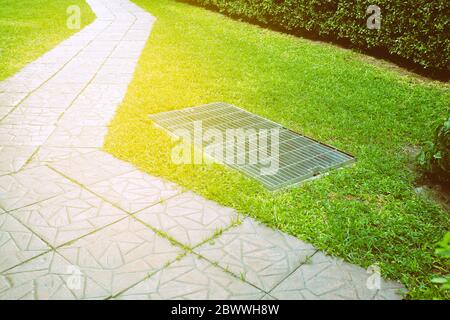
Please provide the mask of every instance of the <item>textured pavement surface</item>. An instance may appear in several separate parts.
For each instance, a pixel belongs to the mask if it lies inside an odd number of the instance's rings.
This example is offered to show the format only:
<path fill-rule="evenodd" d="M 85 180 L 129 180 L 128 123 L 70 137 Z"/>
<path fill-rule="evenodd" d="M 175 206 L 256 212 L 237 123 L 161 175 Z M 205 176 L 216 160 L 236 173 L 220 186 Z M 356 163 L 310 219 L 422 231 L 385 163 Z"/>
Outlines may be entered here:
<path fill-rule="evenodd" d="M 381 280 L 378 286 L 369 285 L 377 274 L 326 255 L 298 239 L 266 227 L 251 219 L 203 198 L 172 183 L 146 174 L 102 151 L 103 138 L 107 131 L 107 125 L 124 96 L 155 19 L 149 14 L 127 0 L 87 0 L 97 16 L 97 20 L 0 84 L 0 299 L 300 299 L 399 299 L 402 286 L 396 282 Z"/>

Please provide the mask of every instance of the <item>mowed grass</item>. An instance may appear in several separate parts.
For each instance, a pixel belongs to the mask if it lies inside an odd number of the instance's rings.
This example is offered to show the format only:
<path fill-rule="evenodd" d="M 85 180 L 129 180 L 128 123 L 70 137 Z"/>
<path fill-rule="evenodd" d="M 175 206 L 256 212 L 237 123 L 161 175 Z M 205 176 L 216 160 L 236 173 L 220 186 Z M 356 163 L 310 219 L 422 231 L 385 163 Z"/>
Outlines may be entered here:
<path fill-rule="evenodd" d="M 84 0 L 0 0 L 0 81 L 14 74 L 24 66 L 36 59 L 47 51 L 72 34 L 78 31 L 67 28 L 66 21 L 69 16 L 66 11 L 70 5 L 76 5 L 80 7 L 81 11 L 81 27 L 85 26 L 93 21 L 95 17 L 90 8 Z"/>
<path fill-rule="evenodd" d="M 201 8 L 166 0 L 150 1 L 138 0 L 134 1 L 156 16 L 157 20 L 125 99 L 110 125 L 104 148 L 117 157 L 133 163 L 148 173 L 166 178 L 211 199 L 315 245 L 319 249 L 364 267 L 378 263 L 384 277 L 401 280 L 409 290 L 409 298 L 449 298 L 430 282 L 430 276 L 448 271 L 444 263 L 433 255 L 434 245 L 450 227 L 448 213 L 432 202 L 417 196 L 413 189 L 414 173 L 411 169 L 410 149 L 431 136 L 435 119 L 446 116 L 450 95 L 446 86 L 434 83 L 425 84 L 384 67 L 366 62 L 359 54 L 330 45 L 297 38 L 233 20 Z M 333 172 L 327 176 L 281 192 L 269 193 L 261 185 L 237 172 L 219 165 L 174 165 L 171 160 L 171 149 L 176 143 L 164 132 L 153 127 L 149 114 L 196 105 L 223 100 L 280 123 L 287 127 L 353 154 L 359 160 L 354 166 Z"/>

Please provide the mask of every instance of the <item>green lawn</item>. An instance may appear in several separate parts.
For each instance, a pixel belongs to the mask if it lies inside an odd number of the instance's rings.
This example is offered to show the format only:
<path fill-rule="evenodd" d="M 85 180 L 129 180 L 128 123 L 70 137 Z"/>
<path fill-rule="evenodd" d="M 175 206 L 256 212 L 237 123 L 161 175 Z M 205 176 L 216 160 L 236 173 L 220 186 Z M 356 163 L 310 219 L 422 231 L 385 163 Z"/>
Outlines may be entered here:
<path fill-rule="evenodd" d="M 0 0 L 0 81 L 15 73 L 28 63 L 34 60 L 66 38 L 77 31 L 68 29 L 66 25 L 66 21 L 69 15 L 66 12 L 68 6 L 73 5 L 78 5 L 81 10 L 81 26 L 89 24 L 95 17 L 90 8 L 84 0 Z"/>
<path fill-rule="evenodd" d="M 112 122 L 105 143 L 105 149 L 119 158 L 132 162 L 148 173 L 164 177 L 205 196 L 300 238 L 331 254 L 364 267 L 377 263 L 381 266 L 383 276 L 402 281 L 410 291 L 409 298 L 450 298 L 429 282 L 432 273 L 442 273 L 448 267 L 433 255 L 434 245 L 450 227 L 448 214 L 437 205 L 416 195 L 413 189 L 414 174 L 411 170 L 410 150 L 432 134 L 431 122 L 446 115 L 450 96 L 448 88 L 441 84 L 421 82 L 380 64 L 373 64 L 359 54 L 333 46 L 275 32 L 233 20 L 201 8 L 166 0 L 149 1 L 138 0 L 134 1 L 156 16 L 157 20 L 125 99 Z M 268 192 L 256 182 L 221 165 L 174 165 L 170 159 L 170 151 L 174 143 L 164 132 L 153 127 L 148 114 L 216 101 L 229 102 L 280 123 L 287 127 L 353 154 L 358 158 L 357 164 L 300 186 L 274 194 Z"/>

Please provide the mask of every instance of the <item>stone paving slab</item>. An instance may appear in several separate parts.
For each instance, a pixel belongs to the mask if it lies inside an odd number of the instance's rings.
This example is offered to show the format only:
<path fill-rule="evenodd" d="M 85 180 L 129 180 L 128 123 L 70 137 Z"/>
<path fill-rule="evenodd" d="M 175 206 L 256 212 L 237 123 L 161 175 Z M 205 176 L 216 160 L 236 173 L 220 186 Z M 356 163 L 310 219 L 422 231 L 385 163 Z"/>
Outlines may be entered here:
<path fill-rule="evenodd" d="M 266 293 L 246 283 L 204 260 L 193 255 L 189 255 L 163 269 L 154 275 L 119 295 L 115 299 L 152 300 L 181 299 L 191 300 L 221 299 L 261 299 Z"/>
<path fill-rule="evenodd" d="M 362 299 L 366 300 L 377 299 L 398 299 L 402 296 L 397 292 L 402 290 L 403 286 L 396 282 L 390 281 L 386 281 L 380 278 L 380 290 L 375 289 L 370 290 L 367 285 L 369 277 L 367 271 L 360 267 L 346 263 L 340 259 L 328 256 L 320 252 L 316 252 L 308 263 L 303 264 L 284 281 L 269 293 L 279 299 L 301 300 L 312 299 L 344 300 Z"/>
<path fill-rule="evenodd" d="M 260 299 L 262 300 L 271 300 L 269 301 L 277 300 L 277 299 L 268 294 L 267 294 Z"/>
<path fill-rule="evenodd" d="M 107 72 L 110 72 L 118 74 L 125 73 L 134 73 L 136 65 L 136 61 L 132 59 L 122 58 L 113 58 L 109 57 L 106 61 L 102 69 L 103 70 Z"/>
<path fill-rule="evenodd" d="M 21 169 L 25 164 L 28 159 L 32 156 L 36 149 L 36 146 L 0 146 L 0 176 L 3 175 L 15 172 Z"/>
<path fill-rule="evenodd" d="M 155 228 L 164 232 L 182 244 L 192 248 L 209 238 L 213 237 L 215 233 L 231 226 L 238 218 L 238 214 L 232 209 L 221 206 L 214 202 L 205 199 L 192 192 L 186 192 L 180 195 L 141 211 L 135 215 L 135 217 Z"/>
<path fill-rule="evenodd" d="M 35 108 L 27 106 L 20 105 L 11 112 L 2 122 L 3 124 L 22 125 L 35 125 L 44 126 L 48 125 L 53 126 L 56 124 L 58 119 L 62 113 L 62 111 L 57 109 L 49 108 L 41 108 L 37 107 Z"/>
<path fill-rule="evenodd" d="M 27 93 L 1 92 L 0 95 L 0 106 L 5 107 L 13 107 L 19 104 L 20 101 L 25 98 L 26 94 Z"/>
<path fill-rule="evenodd" d="M 136 170 L 93 184 L 87 186 L 90 190 L 99 195 L 130 213 L 138 211 L 181 193 L 181 189 L 175 184 L 156 177 L 151 176 L 138 170 Z"/>
<path fill-rule="evenodd" d="M 75 125 L 82 127 L 83 126 L 89 126 L 102 125 L 106 126 L 114 116 L 115 112 L 108 103 L 104 105 L 98 105 L 94 108 L 87 106 L 78 106 L 71 108 L 69 108 L 59 120 L 59 124 L 65 127 L 69 127 Z M 102 106 L 106 106 L 103 109 Z"/>
<path fill-rule="evenodd" d="M 62 300 L 85 299 L 105 299 L 110 293 L 94 280 L 82 274 L 79 279 L 78 273 L 74 273 L 75 267 L 71 263 L 55 252 L 49 252 L 5 272 L 0 273 L 0 300 Z"/>
<path fill-rule="evenodd" d="M 10 175 L 0 176 L 0 206 L 7 210 L 11 210 L 23 207 L 37 202 L 42 201 L 78 188 L 77 186 L 67 179 L 45 166 L 43 166 L 24 170 Z"/>
<path fill-rule="evenodd" d="M 30 160 L 26 167 L 28 168 L 45 165 L 51 164 L 57 162 L 70 158 L 76 158 L 91 152 L 97 151 L 97 148 L 81 148 L 59 147 L 49 147 L 44 145 L 40 147 Z"/>
<path fill-rule="evenodd" d="M 107 132 L 107 128 L 104 126 L 74 126 L 68 127 L 58 126 L 46 142 L 46 145 L 51 146 L 55 146 L 64 147 L 64 146 L 81 148 L 85 147 L 100 148 L 103 144 L 103 139 Z"/>
<path fill-rule="evenodd" d="M 34 79 L 32 80 L 24 78 L 20 78 L 19 76 L 14 76 L 2 82 L 0 82 L 0 92 L 17 93 L 24 93 L 26 94 L 34 90 L 40 86 L 41 84 L 42 86 L 43 81 L 39 79 Z"/>
<path fill-rule="evenodd" d="M 220 237 L 193 250 L 204 257 L 211 261 L 219 264 L 222 268 L 226 269 L 256 286 L 268 292 L 285 278 L 309 257 L 313 255 L 316 251 L 312 246 L 292 237 L 264 226 L 250 218 L 246 218 L 240 226 L 234 228 L 224 232 Z"/>
<path fill-rule="evenodd" d="M 76 54 L 78 52 L 71 47 L 61 46 L 56 46 L 56 47 L 52 49 L 40 57 L 38 60 L 41 63 L 56 63 L 63 64 L 69 62 Z"/>
<path fill-rule="evenodd" d="M 69 92 L 56 92 L 50 87 L 45 86 L 40 88 L 31 95 L 24 99 L 21 104 L 29 108 L 47 108 L 58 109 L 63 112 L 71 103 L 76 96 L 77 96 L 78 92 L 74 91 Z M 61 84 L 62 83 L 67 84 L 66 81 L 57 81 L 57 78 L 54 78 L 53 81 Z"/>
<path fill-rule="evenodd" d="M 39 125 L 17 124 L 2 124 L 0 127 L 0 145 L 5 146 L 38 146 L 44 143 L 46 140 L 55 129 L 55 127 L 50 125 Z"/>
<path fill-rule="evenodd" d="M 40 87 L 52 76 L 61 68 L 63 64 L 55 61 L 38 61 L 41 59 L 38 59 L 25 67 L 18 73 L 4 81 L 0 82 L 0 92 L 6 92 L 11 93 L 20 94 L 24 97 L 32 91 Z"/>
<path fill-rule="evenodd" d="M 53 78 L 48 81 L 40 87 L 41 89 L 46 91 L 49 92 L 58 92 L 58 94 L 70 94 L 72 95 L 77 94 L 81 94 L 82 91 L 85 85 L 86 84 L 71 84 L 70 86 L 65 83 L 59 82 L 57 81 Z M 41 107 L 43 106 L 38 104 L 38 105 L 33 107 Z M 59 110 L 63 112 L 65 111 L 63 110 Z"/>
<path fill-rule="evenodd" d="M 96 150 L 96 151 L 85 153 L 56 162 L 51 165 L 51 167 L 74 180 L 83 185 L 88 185 L 114 177 L 118 175 L 130 172 L 136 170 L 133 166 L 127 163 L 117 159 L 110 155 L 104 152 Z M 76 149 L 81 151 L 81 148 Z"/>
<path fill-rule="evenodd" d="M 94 85 L 100 84 L 115 85 L 127 84 L 128 83 L 132 80 L 132 74 L 130 73 L 124 73 L 116 74 L 115 72 L 111 72 L 106 70 L 98 73 L 97 74 L 92 83 Z"/>
<path fill-rule="evenodd" d="M 163 179 L 146 174 L 100 150 L 108 124 L 125 95 L 140 56 L 156 19 L 128 0 L 87 0 L 97 17 L 95 21 L 54 48 L 10 78 L 0 82 L 0 299 L 104 299 L 115 296 L 119 299 L 137 299 L 204 298 L 208 299 L 343 298 L 393 299 L 402 297 L 394 292 L 398 284 L 385 281 L 381 290 L 369 293 L 364 285 L 368 275 L 360 268 L 329 257 L 324 258 L 310 245 L 247 218 L 238 227 L 233 224 L 237 217 L 235 210 L 218 205 Z M 313 264 L 304 264 L 310 256 Z M 195 254 L 185 248 L 194 248 Z"/>
<path fill-rule="evenodd" d="M 27 260 L 48 251 L 51 248 L 44 242 L 19 222 L 10 214 L 0 214 L 0 272 L 6 270 Z"/>
<path fill-rule="evenodd" d="M 69 109 L 71 110 L 77 108 L 85 108 L 90 106 L 96 110 L 103 110 L 107 112 L 115 111 L 115 107 L 120 103 L 126 90 L 123 85 L 103 84 L 93 84 L 91 83 L 80 95 L 75 102 L 73 108 Z"/>
<path fill-rule="evenodd" d="M 62 247 L 56 250 L 69 261 L 80 269 L 83 274 L 93 279 L 112 295 L 118 293 L 140 281 L 148 275 L 157 271 L 182 253 L 181 248 L 171 245 L 169 241 L 157 235 L 136 219 L 129 217 L 83 238 L 67 246 Z"/>
<path fill-rule="evenodd" d="M 36 204 L 10 212 L 14 217 L 21 222 L 41 238 L 46 240 L 53 248 L 86 235 L 105 226 L 113 223 L 128 216 L 126 213 L 119 209 L 114 207 L 100 198 L 86 190 L 79 188 L 75 190 Z"/>
<path fill-rule="evenodd" d="M 6 116 L 8 114 L 14 109 L 14 107 L 8 106 L 0 106 L 0 120 Z"/>

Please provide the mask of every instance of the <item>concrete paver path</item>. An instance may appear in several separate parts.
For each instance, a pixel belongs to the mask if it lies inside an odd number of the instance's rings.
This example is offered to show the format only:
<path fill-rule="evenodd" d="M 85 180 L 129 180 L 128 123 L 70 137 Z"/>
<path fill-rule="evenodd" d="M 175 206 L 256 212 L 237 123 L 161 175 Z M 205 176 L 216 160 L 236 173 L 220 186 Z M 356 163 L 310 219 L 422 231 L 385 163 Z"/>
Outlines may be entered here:
<path fill-rule="evenodd" d="M 96 21 L 0 84 L 0 299 L 175 299 L 278 299 L 398 299 L 397 290 L 403 287 L 397 283 L 381 280 L 381 289 L 369 289 L 372 275 L 365 270 L 319 252 L 310 245 L 290 236 L 266 227 L 247 217 L 239 217 L 233 209 L 222 207 L 174 184 L 146 174 L 102 151 L 103 138 L 107 131 L 107 125 L 125 94 L 140 55 L 155 20 L 151 15 L 127 0 L 87 0 L 97 17 Z"/>

